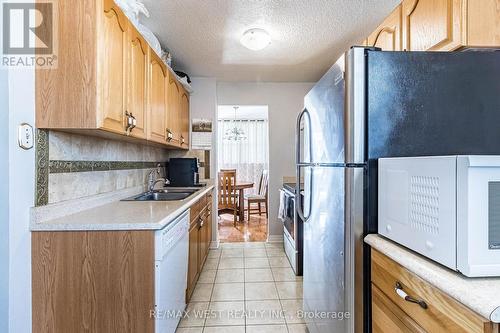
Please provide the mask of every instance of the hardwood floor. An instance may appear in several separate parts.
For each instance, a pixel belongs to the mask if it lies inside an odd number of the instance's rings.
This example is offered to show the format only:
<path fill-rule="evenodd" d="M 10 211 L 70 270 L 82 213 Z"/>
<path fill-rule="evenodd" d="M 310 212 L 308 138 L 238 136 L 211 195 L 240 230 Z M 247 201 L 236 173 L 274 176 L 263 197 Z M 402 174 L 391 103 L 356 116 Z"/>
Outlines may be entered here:
<path fill-rule="evenodd" d="M 267 227 L 268 221 L 264 214 L 260 216 L 257 214 L 252 214 L 249 221 L 245 220 L 245 223 L 238 221 L 236 227 L 234 227 L 233 220 L 233 216 L 230 214 L 222 214 L 219 219 L 218 226 L 219 238 L 220 242 L 261 242 L 267 240 Z"/>

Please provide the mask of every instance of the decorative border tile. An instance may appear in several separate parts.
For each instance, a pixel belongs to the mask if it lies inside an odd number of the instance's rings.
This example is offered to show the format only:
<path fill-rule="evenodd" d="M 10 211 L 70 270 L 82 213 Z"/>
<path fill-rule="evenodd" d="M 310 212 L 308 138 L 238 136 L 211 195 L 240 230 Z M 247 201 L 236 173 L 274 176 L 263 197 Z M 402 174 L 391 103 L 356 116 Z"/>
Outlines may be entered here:
<path fill-rule="evenodd" d="M 37 129 L 36 132 L 36 144 L 35 148 L 36 168 L 36 179 L 35 202 L 35 206 L 40 206 L 45 205 L 48 203 L 49 159 L 49 131 Z"/>
<path fill-rule="evenodd" d="M 124 161 L 75 161 L 53 160 L 49 160 L 49 173 L 68 173 L 79 172 L 104 171 L 123 170 L 144 169 L 155 168 L 159 163 L 161 167 L 166 167 L 166 162 L 146 162 L 140 161 L 136 162 Z"/>

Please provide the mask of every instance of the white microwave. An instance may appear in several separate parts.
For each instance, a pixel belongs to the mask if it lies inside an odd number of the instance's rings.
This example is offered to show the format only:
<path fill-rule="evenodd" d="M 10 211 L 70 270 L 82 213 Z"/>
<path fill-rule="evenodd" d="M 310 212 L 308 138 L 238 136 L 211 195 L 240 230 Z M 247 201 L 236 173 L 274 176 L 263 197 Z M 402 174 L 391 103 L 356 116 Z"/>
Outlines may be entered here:
<path fill-rule="evenodd" d="M 500 156 L 437 156 L 426 157 L 381 158 L 378 162 L 378 233 L 466 276 L 473 277 L 500 276 Z"/>

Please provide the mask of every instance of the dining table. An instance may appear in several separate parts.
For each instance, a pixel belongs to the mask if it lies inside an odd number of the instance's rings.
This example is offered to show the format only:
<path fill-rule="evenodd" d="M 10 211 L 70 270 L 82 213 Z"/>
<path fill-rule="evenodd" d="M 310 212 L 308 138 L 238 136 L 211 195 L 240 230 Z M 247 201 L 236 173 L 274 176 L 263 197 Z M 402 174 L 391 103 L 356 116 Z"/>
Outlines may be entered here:
<path fill-rule="evenodd" d="M 250 189 L 254 187 L 254 183 L 252 182 L 241 181 L 237 181 L 235 186 L 234 187 L 235 190 L 238 191 L 239 205 L 238 203 L 239 208 L 238 213 L 239 221 L 244 221 L 244 217 L 245 209 L 244 205 L 245 205 L 244 191 L 247 189 Z"/>

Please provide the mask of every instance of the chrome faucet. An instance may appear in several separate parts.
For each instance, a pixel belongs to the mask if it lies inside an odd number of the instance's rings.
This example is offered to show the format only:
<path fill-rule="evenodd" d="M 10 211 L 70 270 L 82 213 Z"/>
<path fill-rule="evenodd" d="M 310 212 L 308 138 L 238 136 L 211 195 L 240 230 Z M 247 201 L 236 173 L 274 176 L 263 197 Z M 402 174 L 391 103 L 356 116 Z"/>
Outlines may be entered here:
<path fill-rule="evenodd" d="M 156 178 L 156 174 L 158 177 L 161 173 L 161 166 L 159 163 L 156 168 L 156 169 L 151 170 L 148 175 L 148 188 L 149 192 L 153 192 L 154 190 L 155 185 L 160 182 L 163 182 L 164 186 L 170 184 L 170 181 L 166 178 Z"/>

